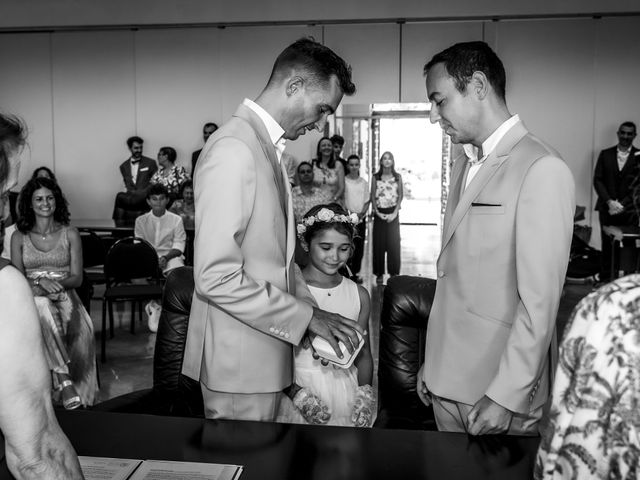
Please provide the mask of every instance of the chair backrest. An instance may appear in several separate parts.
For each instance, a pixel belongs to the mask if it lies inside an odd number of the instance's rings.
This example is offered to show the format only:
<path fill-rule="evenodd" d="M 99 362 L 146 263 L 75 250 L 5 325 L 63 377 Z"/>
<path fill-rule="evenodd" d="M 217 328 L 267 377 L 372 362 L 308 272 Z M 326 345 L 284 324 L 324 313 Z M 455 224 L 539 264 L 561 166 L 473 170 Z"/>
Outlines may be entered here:
<path fill-rule="evenodd" d="M 418 425 L 426 425 L 432 415 L 421 402 L 416 392 L 416 383 L 418 371 L 424 360 L 426 328 L 435 291 L 436 280 L 421 277 L 397 276 L 389 279 L 384 292 L 380 318 L 379 367 L 378 372 L 379 394 L 379 412 L 393 417 L 399 414 L 409 417 Z M 393 419 L 386 418 L 387 426 L 391 426 Z M 413 428 L 407 424 L 401 428 Z"/>
<path fill-rule="evenodd" d="M 184 266 L 171 270 L 167 276 L 163 291 L 162 311 L 157 334 L 154 353 L 153 388 L 157 396 L 156 400 L 161 411 L 168 415 L 189 416 L 203 416 L 202 393 L 198 382 L 181 374 L 191 305 L 194 289 L 193 268 Z"/>
<path fill-rule="evenodd" d="M 109 286 L 116 283 L 125 283 L 138 278 L 160 279 L 160 273 L 157 254 L 153 246 L 145 240 L 137 237 L 126 237 L 115 242 L 107 253 L 104 267 L 107 284 Z"/>
<path fill-rule="evenodd" d="M 83 268 L 87 268 L 102 265 L 104 265 L 106 256 L 106 250 L 102 240 L 94 231 L 87 229 L 79 229 L 82 246 Z"/>

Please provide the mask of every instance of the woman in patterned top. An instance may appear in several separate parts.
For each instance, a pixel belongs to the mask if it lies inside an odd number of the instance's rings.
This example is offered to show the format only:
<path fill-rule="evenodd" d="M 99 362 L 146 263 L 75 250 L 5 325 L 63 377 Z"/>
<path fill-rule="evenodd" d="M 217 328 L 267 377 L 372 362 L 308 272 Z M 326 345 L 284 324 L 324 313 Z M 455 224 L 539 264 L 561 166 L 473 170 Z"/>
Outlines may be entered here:
<path fill-rule="evenodd" d="M 403 197 L 403 185 L 401 176 L 395 169 L 394 158 L 392 152 L 384 152 L 380 160 L 379 170 L 374 174 L 372 179 L 371 202 L 373 206 L 374 217 L 373 230 L 373 271 L 378 285 L 382 284 L 385 271 L 385 254 L 388 273 L 392 276 L 399 274 L 401 265 L 400 252 L 400 235 L 398 214 Z"/>
<path fill-rule="evenodd" d="M 162 147 L 159 151 L 157 157 L 160 168 L 152 177 L 150 183 L 153 184 L 161 184 L 168 190 L 170 200 L 172 201 L 178 198 L 183 184 L 190 178 L 183 166 L 175 166 L 177 155 L 175 148 L 170 147 Z"/>
<path fill-rule="evenodd" d="M 182 185 L 181 192 L 181 198 L 175 201 L 169 210 L 178 215 L 183 219 L 184 228 L 194 228 L 195 214 L 194 193 L 192 180 L 188 180 Z"/>
<path fill-rule="evenodd" d="M 598 479 L 638 479 L 640 474 L 640 275 L 634 274 L 615 280 L 587 296 L 576 307 L 566 328 L 560 351 L 549 416 L 550 424 L 543 432 L 534 475 L 536 479 L 558 479 L 575 480 Z"/>
<path fill-rule="evenodd" d="M 342 204 L 344 203 L 345 175 L 344 167 L 336 159 L 331 141 L 328 137 L 324 137 L 319 140 L 317 147 L 317 157 L 312 161 L 313 167 L 314 185 L 322 190 L 327 198 L 328 203 L 336 202 Z"/>

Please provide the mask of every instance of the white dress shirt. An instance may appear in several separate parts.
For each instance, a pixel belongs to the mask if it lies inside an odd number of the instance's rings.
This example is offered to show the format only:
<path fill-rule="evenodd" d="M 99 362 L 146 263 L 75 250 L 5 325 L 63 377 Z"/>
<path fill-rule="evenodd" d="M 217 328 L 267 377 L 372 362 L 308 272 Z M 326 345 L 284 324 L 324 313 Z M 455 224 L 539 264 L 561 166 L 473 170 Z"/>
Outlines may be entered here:
<path fill-rule="evenodd" d="M 493 151 L 504 136 L 514 125 L 520 121 L 518 114 L 511 117 L 501 124 L 482 144 L 482 157 L 478 161 L 471 164 L 468 170 L 465 186 L 465 190 L 484 163 L 486 159 Z M 471 153 L 468 146 L 464 145 L 464 149 L 467 156 Z"/>
<path fill-rule="evenodd" d="M 170 250 L 175 249 L 184 252 L 186 243 L 186 233 L 184 229 L 182 218 L 180 216 L 168 211 L 160 217 L 155 216 L 152 211 L 150 211 L 136 218 L 134 232 L 135 236 L 143 239 L 149 242 L 155 249 L 159 257 L 167 254 Z M 183 256 L 179 256 L 173 258 L 168 261 L 164 272 L 184 265 L 184 260 Z"/>
<path fill-rule="evenodd" d="M 262 121 L 266 128 L 270 138 L 276 150 L 278 161 L 280 161 L 286 146 L 286 140 L 283 138 L 284 130 L 270 114 L 259 105 L 245 97 L 243 104 L 252 110 Z"/>

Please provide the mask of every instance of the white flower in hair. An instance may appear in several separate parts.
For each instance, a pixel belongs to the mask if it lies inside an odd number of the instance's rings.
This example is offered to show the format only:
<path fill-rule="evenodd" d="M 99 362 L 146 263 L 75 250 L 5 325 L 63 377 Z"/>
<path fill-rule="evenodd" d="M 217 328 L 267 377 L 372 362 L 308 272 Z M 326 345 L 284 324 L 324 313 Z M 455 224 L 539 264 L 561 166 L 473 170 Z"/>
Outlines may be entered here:
<path fill-rule="evenodd" d="M 331 220 L 334 216 L 335 214 L 333 211 L 326 208 L 322 208 L 317 214 L 316 217 L 321 221 L 327 222 Z"/>
<path fill-rule="evenodd" d="M 299 235 L 303 235 L 306 231 L 306 226 L 303 224 L 297 224 L 297 234 Z"/>
<path fill-rule="evenodd" d="M 355 224 L 359 223 L 359 219 L 358 214 L 354 213 L 352 213 L 349 215 L 349 219 L 351 223 L 355 225 Z"/>

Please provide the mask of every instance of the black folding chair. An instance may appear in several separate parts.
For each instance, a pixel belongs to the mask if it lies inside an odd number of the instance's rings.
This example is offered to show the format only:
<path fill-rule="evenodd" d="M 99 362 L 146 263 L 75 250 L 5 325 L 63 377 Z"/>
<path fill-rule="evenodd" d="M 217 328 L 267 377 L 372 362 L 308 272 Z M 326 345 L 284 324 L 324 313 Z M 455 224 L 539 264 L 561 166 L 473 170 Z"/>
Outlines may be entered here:
<path fill-rule="evenodd" d="M 104 267 L 106 256 L 106 249 L 103 240 L 93 231 L 89 229 L 79 229 L 82 246 L 83 268 L 87 278 L 92 285 L 105 284 L 106 282 L 104 271 Z"/>
<path fill-rule="evenodd" d="M 107 253 L 104 268 L 106 284 L 106 289 L 103 297 L 102 310 L 101 355 L 102 362 L 106 362 L 106 311 L 108 306 L 109 315 L 110 338 L 114 337 L 113 302 L 128 301 L 132 302 L 130 333 L 135 333 L 135 307 L 137 302 L 140 321 L 142 318 L 142 304 L 151 300 L 162 298 L 162 276 L 159 268 L 157 254 L 153 246 L 143 239 L 135 237 L 127 237 L 115 242 Z"/>

